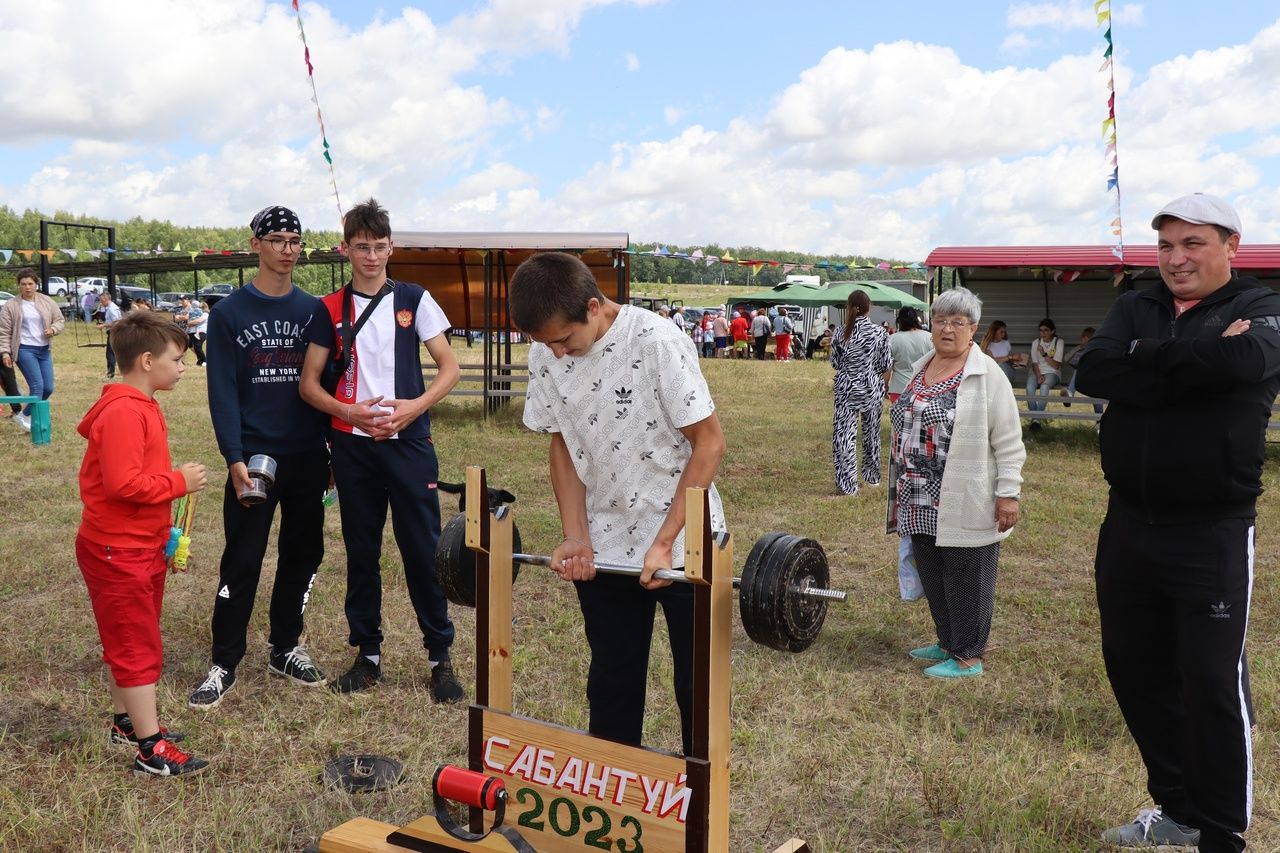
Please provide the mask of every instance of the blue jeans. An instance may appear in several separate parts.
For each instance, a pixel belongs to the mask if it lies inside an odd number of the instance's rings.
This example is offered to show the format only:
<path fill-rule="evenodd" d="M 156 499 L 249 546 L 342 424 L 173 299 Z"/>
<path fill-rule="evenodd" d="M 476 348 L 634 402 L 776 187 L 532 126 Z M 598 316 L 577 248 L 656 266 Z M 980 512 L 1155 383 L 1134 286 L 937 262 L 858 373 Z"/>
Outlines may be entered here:
<path fill-rule="evenodd" d="M 1028 397 L 1036 396 L 1038 390 L 1041 396 L 1047 397 L 1051 389 L 1060 383 L 1060 375 L 1055 373 L 1049 373 L 1044 376 L 1043 382 L 1038 384 L 1034 371 L 1030 371 L 1027 376 L 1026 393 Z M 1028 400 L 1028 411 L 1044 411 L 1046 404 Z"/>
<path fill-rule="evenodd" d="M 47 401 L 54 389 L 54 378 L 50 346 L 33 346 L 21 345 L 18 354 L 18 367 L 27 383 L 29 389 L 28 394 Z M 29 415 L 31 406 L 27 404 L 22 413 Z"/>

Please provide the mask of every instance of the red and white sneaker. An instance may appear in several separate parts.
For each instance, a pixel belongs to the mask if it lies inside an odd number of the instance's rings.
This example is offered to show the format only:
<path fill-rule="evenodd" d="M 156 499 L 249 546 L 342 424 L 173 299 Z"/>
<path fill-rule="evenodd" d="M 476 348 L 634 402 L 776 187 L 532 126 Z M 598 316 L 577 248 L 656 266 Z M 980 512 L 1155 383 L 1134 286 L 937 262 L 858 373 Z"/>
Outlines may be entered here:
<path fill-rule="evenodd" d="M 140 749 L 134 760 L 134 768 L 135 773 L 163 776 L 194 775 L 208 767 L 208 762 L 194 757 L 162 738 L 156 742 L 149 757 L 145 757 Z"/>

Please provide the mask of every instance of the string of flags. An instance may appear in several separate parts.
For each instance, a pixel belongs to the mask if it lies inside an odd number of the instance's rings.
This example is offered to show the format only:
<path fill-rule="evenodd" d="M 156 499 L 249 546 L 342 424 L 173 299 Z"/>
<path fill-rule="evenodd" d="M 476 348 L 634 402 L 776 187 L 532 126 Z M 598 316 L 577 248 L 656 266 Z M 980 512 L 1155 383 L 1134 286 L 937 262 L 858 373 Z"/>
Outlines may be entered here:
<path fill-rule="evenodd" d="M 292 0 L 292 7 L 295 13 L 299 36 L 304 48 L 304 60 L 307 69 L 308 79 L 312 91 L 311 100 L 315 107 L 316 115 L 320 131 L 323 150 L 323 156 L 327 164 L 333 196 L 336 202 L 340 221 L 344 211 L 340 198 L 331 152 L 331 147 L 327 137 L 324 120 L 319 102 L 314 73 L 314 68 L 306 38 L 304 26 L 298 0 Z"/>
<path fill-rule="evenodd" d="M 82 260 L 99 261 L 112 254 L 123 257 L 170 256 L 185 254 L 193 261 L 200 256 L 216 255 L 221 256 L 249 255 L 254 253 L 244 250 L 238 250 L 203 248 L 196 250 L 183 251 L 179 243 L 171 249 L 166 249 L 158 245 L 153 249 L 118 248 L 86 249 L 58 248 L 34 249 L 0 248 L 0 263 L 7 264 L 16 256 L 19 263 L 29 264 L 34 262 L 37 257 L 42 256 L 52 262 L 61 254 L 73 262 Z M 301 251 L 308 260 L 318 248 L 307 247 Z M 339 247 L 332 247 L 331 251 L 339 251 Z"/>
<path fill-rule="evenodd" d="M 780 268 L 785 275 L 797 270 L 804 272 L 827 270 L 838 272 L 860 269 L 876 269 L 884 271 L 924 271 L 924 264 L 917 262 L 908 264 L 883 262 L 862 264 L 852 263 L 841 263 L 824 260 L 811 263 L 800 263 L 784 262 L 772 259 L 734 258 L 728 249 L 721 256 L 698 249 L 690 253 L 669 250 L 666 246 L 658 245 L 649 251 L 631 244 L 624 254 L 651 256 L 659 258 L 678 260 L 709 266 L 716 264 L 732 264 L 751 268 L 751 276 L 757 275 L 764 267 Z"/>
<path fill-rule="evenodd" d="M 1095 0 L 1094 8 L 1099 26 L 1105 27 L 1104 34 L 1106 44 L 1099 72 L 1107 72 L 1108 102 L 1108 115 L 1102 124 L 1102 134 L 1105 145 L 1105 157 L 1109 170 L 1106 186 L 1108 194 L 1114 191 L 1114 217 L 1110 224 L 1111 233 L 1117 240 L 1110 251 L 1123 265 L 1124 257 L 1123 232 L 1121 210 L 1121 193 L 1119 177 L 1115 103 L 1116 97 L 1113 61 L 1113 46 L 1111 0 Z"/>

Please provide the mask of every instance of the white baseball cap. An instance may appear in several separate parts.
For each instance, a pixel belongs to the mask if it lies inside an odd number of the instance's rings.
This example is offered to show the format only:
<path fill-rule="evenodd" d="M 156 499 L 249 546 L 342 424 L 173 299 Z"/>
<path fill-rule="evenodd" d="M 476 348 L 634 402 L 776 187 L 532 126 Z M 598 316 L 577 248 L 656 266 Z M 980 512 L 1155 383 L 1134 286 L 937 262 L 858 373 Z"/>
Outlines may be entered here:
<path fill-rule="evenodd" d="M 1171 216 L 1193 224 L 1220 226 L 1238 235 L 1242 232 L 1241 220 L 1230 204 L 1223 199 L 1209 194 L 1197 193 L 1178 198 L 1165 205 L 1153 218 L 1151 224 L 1153 229 L 1159 230 L 1163 217 Z"/>

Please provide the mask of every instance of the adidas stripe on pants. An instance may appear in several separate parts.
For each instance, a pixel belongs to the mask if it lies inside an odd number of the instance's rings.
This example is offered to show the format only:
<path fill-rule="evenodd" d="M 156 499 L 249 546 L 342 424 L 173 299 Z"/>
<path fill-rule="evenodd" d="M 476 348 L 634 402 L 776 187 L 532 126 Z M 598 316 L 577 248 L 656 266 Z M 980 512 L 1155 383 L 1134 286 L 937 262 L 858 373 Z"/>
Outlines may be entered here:
<path fill-rule="evenodd" d="M 1252 806 L 1252 748 L 1247 706 L 1244 647 L 1253 578 L 1254 520 L 1241 518 L 1174 525 L 1153 525 L 1113 501 L 1099 534 L 1095 567 L 1104 660 L 1115 697 L 1148 770 L 1148 789 L 1155 803 L 1177 822 L 1201 829 L 1202 853 L 1244 850 L 1241 834 L 1249 824 Z"/>

